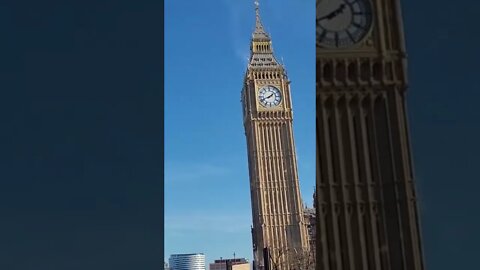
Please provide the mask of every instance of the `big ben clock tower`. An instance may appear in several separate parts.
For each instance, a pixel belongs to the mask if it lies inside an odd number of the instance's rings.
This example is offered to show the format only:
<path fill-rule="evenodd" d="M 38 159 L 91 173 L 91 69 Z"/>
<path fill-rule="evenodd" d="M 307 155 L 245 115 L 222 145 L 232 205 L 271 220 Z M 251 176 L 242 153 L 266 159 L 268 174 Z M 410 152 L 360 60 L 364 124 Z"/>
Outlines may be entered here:
<path fill-rule="evenodd" d="M 424 270 L 419 220 L 406 112 L 407 66 L 405 44 L 399 0 L 317 0 L 316 6 L 317 66 L 317 174 L 316 185 L 317 225 L 317 269 L 342 270 Z"/>
<path fill-rule="evenodd" d="M 272 44 L 269 34 L 265 31 L 260 19 L 258 2 L 256 2 L 256 23 L 251 42 L 251 53 L 248 68 L 245 75 L 242 98 L 245 134 L 247 141 L 250 184 L 253 222 L 252 233 L 255 265 L 257 270 L 266 269 L 294 269 L 294 257 L 308 251 L 307 233 L 303 215 L 303 206 L 299 186 L 295 148 L 293 136 L 292 119 L 292 104 L 290 90 L 290 84 L 284 68 L 276 59 L 273 53 Z"/>

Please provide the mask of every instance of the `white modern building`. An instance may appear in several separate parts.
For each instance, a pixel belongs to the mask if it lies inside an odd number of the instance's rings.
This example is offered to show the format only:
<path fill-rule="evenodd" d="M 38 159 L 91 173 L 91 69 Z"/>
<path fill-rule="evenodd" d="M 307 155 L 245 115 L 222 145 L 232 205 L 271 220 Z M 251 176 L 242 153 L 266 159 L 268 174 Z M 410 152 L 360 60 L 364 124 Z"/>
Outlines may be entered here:
<path fill-rule="evenodd" d="M 172 254 L 169 259 L 169 266 L 170 270 L 206 270 L 205 261 L 205 255 L 202 253 L 195 253 L 193 254 Z"/>

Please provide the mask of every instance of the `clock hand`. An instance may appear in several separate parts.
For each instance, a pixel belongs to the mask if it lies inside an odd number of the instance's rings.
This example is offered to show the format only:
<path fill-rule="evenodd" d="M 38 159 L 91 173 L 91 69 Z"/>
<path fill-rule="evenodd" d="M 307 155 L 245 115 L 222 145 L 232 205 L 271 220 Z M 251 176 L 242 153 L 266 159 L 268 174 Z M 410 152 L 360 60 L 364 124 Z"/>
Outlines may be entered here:
<path fill-rule="evenodd" d="M 346 4 L 341 4 L 340 7 L 328 14 L 322 17 L 317 19 L 317 22 L 327 19 L 330 20 L 334 18 L 339 14 L 343 13 L 344 9 L 346 8 Z"/>
<path fill-rule="evenodd" d="M 267 99 L 273 96 L 275 94 L 273 93 L 267 97 L 265 98 Z"/>
<path fill-rule="evenodd" d="M 326 19 L 329 19 L 330 20 L 332 16 L 333 13 L 334 15 L 334 12 L 332 12 L 320 18 L 318 18 L 316 19 L 317 23 L 320 21 L 322 21 Z"/>
<path fill-rule="evenodd" d="M 343 13 L 344 10 L 346 6 L 345 4 L 341 4 L 339 8 L 335 11 L 333 13 L 331 18 L 330 19 L 335 17 L 340 14 Z"/>

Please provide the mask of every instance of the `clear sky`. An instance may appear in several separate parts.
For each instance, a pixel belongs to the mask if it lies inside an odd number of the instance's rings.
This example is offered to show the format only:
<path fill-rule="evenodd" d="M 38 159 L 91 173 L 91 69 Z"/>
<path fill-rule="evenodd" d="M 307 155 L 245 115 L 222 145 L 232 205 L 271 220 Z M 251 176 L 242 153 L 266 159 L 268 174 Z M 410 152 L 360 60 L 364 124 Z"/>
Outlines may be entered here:
<path fill-rule="evenodd" d="M 176 253 L 204 252 L 208 263 L 219 258 L 233 257 L 233 252 L 238 257 L 252 258 L 252 249 L 250 229 L 251 217 L 246 141 L 243 129 L 240 95 L 249 52 L 250 39 L 254 28 L 254 1 L 225 0 L 211 1 L 183 0 L 166 0 L 165 5 L 165 256 Z M 315 175 L 315 59 L 314 0 L 262 0 L 259 5 L 263 23 L 272 38 L 275 55 L 284 61 L 292 84 L 292 95 L 294 110 L 294 132 L 298 158 L 299 174 L 302 196 L 308 206 L 312 206 Z"/>

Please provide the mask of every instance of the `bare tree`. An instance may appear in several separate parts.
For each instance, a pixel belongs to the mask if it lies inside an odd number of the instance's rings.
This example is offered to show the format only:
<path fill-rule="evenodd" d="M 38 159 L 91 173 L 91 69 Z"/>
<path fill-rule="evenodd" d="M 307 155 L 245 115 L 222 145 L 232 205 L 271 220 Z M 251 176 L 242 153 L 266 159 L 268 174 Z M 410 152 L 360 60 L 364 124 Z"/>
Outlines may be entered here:
<path fill-rule="evenodd" d="M 271 255 L 271 270 L 315 270 L 315 257 L 313 252 L 308 250 L 286 249 L 279 249 L 273 251 Z"/>

